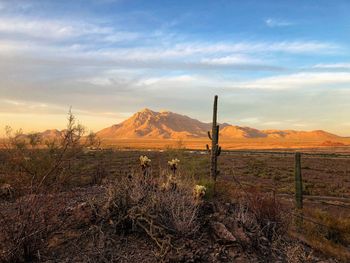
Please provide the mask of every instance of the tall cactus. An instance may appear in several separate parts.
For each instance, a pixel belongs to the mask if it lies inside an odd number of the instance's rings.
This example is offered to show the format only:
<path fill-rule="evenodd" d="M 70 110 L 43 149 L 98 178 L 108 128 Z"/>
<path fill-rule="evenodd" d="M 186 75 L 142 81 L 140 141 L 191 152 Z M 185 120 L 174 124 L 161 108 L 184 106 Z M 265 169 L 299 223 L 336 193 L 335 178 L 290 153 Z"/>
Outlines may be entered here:
<path fill-rule="evenodd" d="M 217 105 L 218 97 L 216 94 L 214 98 L 213 115 L 212 130 L 211 134 L 208 130 L 208 136 L 212 143 L 211 150 L 207 144 L 207 149 L 209 153 L 210 151 L 211 156 L 211 160 L 210 173 L 211 177 L 216 181 L 217 175 L 220 173 L 217 169 L 217 158 L 220 154 L 221 152 L 221 148 L 218 143 L 219 143 L 219 126 L 217 123 Z"/>
<path fill-rule="evenodd" d="M 303 208 L 303 200 L 302 183 L 301 164 L 301 156 L 300 152 L 296 152 L 295 155 L 295 192 L 296 208 L 301 209 Z"/>

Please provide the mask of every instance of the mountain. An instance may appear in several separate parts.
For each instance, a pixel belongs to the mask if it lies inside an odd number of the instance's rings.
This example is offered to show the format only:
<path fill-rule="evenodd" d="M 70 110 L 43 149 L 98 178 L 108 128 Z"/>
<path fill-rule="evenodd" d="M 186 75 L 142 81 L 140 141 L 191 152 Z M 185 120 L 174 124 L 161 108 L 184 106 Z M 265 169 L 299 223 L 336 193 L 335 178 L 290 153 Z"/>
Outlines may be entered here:
<path fill-rule="evenodd" d="M 276 138 L 295 139 L 333 139 L 340 138 L 340 136 L 321 130 L 307 131 L 284 130 L 265 130 L 261 132 L 264 132 L 268 137 L 272 138 Z"/>
<path fill-rule="evenodd" d="M 42 139 L 47 140 L 49 140 L 59 138 L 63 135 L 63 131 L 60 131 L 56 129 L 47 129 L 49 130 L 45 130 L 45 131 L 40 133 Z"/>
<path fill-rule="evenodd" d="M 252 128 L 248 127 L 243 127 L 237 126 L 229 125 L 220 129 L 220 135 L 224 138 L 263 138 L 268 136 L 263 132 L 257 129 Z"/>
<path fill-rule="evenodd" d="M 97 135 L 102 138 L 116 138 L 120 139 L 131 138 L 143 138 L 166 139 L 193 138 L 202 138 L 207 137 L 207 131 L 211 130 L 211 123 L 204 123 L 190 117 L 167 111 L 156 112 L 146 108 L 143 110 L 136 113 L 128 119 L 120 123 L 104 129 L 98 132 Z M 252 138 L 294 139 L 307 140 L 311 139 L 318 140 L 328 140 L 340 138 L 339 136 L 321 130 L 309 131 L 281 130 L 260 130 L 248 127 L 243 127 L 231 125 L 225 123 L 220 125 L 220 134 L 223 139 Z"/>
<path fill-rule="evenodd" d="M 297 139 L 304 140 L 309 139 L 307 140 L 314 139 L 322 139 L 326 140 L 339 138 L 339 136 L 320 130 L 310 131 L 281 130 L 260 130 L 248 127 L 243 127 L 230 125 L 225 127 L 221 129 L 220 133 L 222 137 L 227 139 L 240 138 L 263 138 L 286 139 Z"/>
<path fill-rule="evenodd" d="M 188 138 L 194 138 L 205 137 L 207 132 L 211 126 L 209 123 L 204 123 L 184 115 L 173 113 L 168 111 L 156 112 L 146 108 L 146 109 L 136 113 L 130 118 L 120 123 L 104 129 L 98 132 L 97 135 L 104 138 L 165 138 L 169 139 Z"/>

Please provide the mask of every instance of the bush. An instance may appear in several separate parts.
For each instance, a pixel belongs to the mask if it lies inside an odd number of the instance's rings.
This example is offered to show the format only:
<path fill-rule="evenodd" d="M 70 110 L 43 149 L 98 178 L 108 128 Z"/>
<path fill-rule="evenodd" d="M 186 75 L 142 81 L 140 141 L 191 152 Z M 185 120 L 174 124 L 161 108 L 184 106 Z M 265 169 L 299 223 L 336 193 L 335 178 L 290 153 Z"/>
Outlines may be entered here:
<path fill-rule="evenodd" d="M 67 127 L 62 134 L 62 137 L 44 141 L 39 133 L 24 134 L 21 130 L 14 133 L 10 127 L 6 127 L 6 133 L 7 137 L 5 145 L 4 158 L 5 165 L 0 166 L 1 172 L 5 175 L 2 179 L 7 183 L 16 188 L 17 192 L 26 193 L 37 193 L 46 190 L 58 190 L 62 187 L 70 183 L 72 175 L 77 173 L 80 164 L 76 161 L 76 157 L 83 152 L 84 148 L 92 146 L 98 146 L 100 143 L 95 134 L 91 133 L 84 139 L 85 130 L 83 126 L 78 124 L 73 114 L 69 111 Z"/>
<path fill-rule="evenodd" d="M 107 201 L 103 209 L 103 218 L 118 230 L 127 231 L 137 228 L 146 233 L 151 239 L 155 241 L 163 255 L 167 253 L 172 246 L 171 241 L 171 236 L 180 236 L 182 237 L 194 235 L 199 229 L 199 219 L 198 217 L 199 203 L 192 194 L 193 187 L 187 184 L 183 185 L 179 183 L 170 187 L 166 187 L 166 181 L 163 177 L 157 178 L 145 178 L 137 173 L 127 178 L 123 178 L 111 183 L 108 188 L 107 195 Z"/>
<path fill-rule="evenodd" d="M 314 225 L 310 228 L 309 226 L 309 233 L 313 231 L 313 235 L 322 237 L 337 244 L 347 245 L 350 241 L 350 219 L 347 217 L 341 218 L 343 217 L 337 217 L 330 214 L 330 213 L 319 210 L 315 210 L 311 212 L 313 217 L 316 221 L 320 223 L 320 225 Z"/>
<path fill-rule="evenodd" d="M 248 203 L 247 205 L 254 215 L 258 224 L 266 238 L 271 241 L 275 238 L 274 237 L 283 235 L 288 229 L 288 225 L 282 204 L 276 199 L 270 195 L 255 191 L 251 191 L 248 195 L 247 201 Z"/>
<path fill-rule="evenodd" d="M 113 220 L 116 226 L 121 224 L 130 219 L 144 218 L 141 220 L 151 220 L 154 224 L 163 226 L 174 233 L 182 235 L 190 234 L 197 230 L 197 221 L 198 203 L 192 195 L 192 187 L 179 184 L 175 187 L 171 187 L 167 189 L 162 187 L 166 181 L 162 178 L 153 178 L 145 179 L 141 176 L 137 174 L 131 177 L 122 179 L 112 183 L 108 187 L 107 201 L 105 208 L 108 212 L 109 218 Z"/>
<path fill-rule="evenodd" d="M 0 251 L 0 262 L 28 262 L 39 258 L 41 254 L 40 251 L 45 250 L 45 243 L 49 236 L 55 231 L 59 230 L 62 226 L 62 222 L 60 216 L 64 210 L 65 201 L 56 199 L 48 195 L 29 195 L 20 198 L 7 209 L 0 212 L 0 244 L 4 245 Z"/>

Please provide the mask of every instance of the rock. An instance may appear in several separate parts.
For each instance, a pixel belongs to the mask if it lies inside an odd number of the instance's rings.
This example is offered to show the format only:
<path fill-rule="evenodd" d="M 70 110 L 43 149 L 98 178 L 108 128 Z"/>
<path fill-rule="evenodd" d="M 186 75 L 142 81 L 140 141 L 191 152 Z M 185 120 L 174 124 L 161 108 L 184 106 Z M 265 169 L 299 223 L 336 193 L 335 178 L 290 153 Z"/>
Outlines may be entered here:
<path fill-rule="evenodd" d="M 213 222 L 211 226 L 216 237 L 221 241 L 231 243 L 229 242 L 234 242 L 237 240 L 235 236 L 227 229 L 225 225 L 219 222 Z"/>
<path fill-rule="evenodd" d="M 9 199 L 13 197 L 14 195 L 14 191 L 13 187 L 9 184 L 5 184 L 7 183 L 0 185 L 0 198 Z"/>
<path fill-rule="evenodd" d="M 236 226 L 234 229 L 234 235 L 241 243 L 245 244 L 249 244 L 250 240 L 250 239 L 242 227 Z"/>
<path fill-rule="evenodd" d="M 73 208 L 72 208 L 71 212 L 75 221 L 77 224 L 86 225 L 90 224 L 93 219 L 94 215 L 94 212 L 91 206 L 87 202 L 84 202 L 80 203 Z"/>

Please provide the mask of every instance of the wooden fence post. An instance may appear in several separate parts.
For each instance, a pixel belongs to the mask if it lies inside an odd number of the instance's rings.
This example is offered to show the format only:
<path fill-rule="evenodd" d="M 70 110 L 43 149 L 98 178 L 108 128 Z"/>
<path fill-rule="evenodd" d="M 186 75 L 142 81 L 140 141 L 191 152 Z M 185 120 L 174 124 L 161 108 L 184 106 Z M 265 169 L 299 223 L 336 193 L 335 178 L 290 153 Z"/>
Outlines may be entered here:
<path fill-rule="evenodd" d="M 303 219 L 303 210 L 302 212 L 303 204 L 303 188 L 302 183 L 301 162 L 301 156 L 300 152 L 296 152 L 295 155 L 295 200 L 297 211 L 297 217 L 295 221 L 298 233 L 302 231 Z"/>
<path fill-rule="evenodd" d="M 301 164 L 301 156 L 300 152 L 296 152 L 295 155 L 295 194 L 296 208 L 298 209 L 302 209 L 303 207 L 303 188 L 302 183 Z"/>

